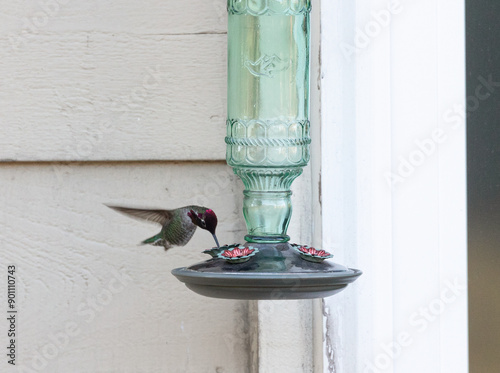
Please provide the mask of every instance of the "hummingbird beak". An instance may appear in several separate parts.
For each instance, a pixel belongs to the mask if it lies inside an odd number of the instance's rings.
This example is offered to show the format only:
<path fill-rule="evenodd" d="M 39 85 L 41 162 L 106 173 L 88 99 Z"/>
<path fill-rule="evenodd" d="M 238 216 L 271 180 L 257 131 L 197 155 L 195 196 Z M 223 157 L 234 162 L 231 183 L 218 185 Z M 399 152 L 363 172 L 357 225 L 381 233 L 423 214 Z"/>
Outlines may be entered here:
<path fill-rule="evenodd" d="M 216 233 L 212 234 L 218 248 L 220 248 L 220 246 L 217 238 L 215 234 Z"/>

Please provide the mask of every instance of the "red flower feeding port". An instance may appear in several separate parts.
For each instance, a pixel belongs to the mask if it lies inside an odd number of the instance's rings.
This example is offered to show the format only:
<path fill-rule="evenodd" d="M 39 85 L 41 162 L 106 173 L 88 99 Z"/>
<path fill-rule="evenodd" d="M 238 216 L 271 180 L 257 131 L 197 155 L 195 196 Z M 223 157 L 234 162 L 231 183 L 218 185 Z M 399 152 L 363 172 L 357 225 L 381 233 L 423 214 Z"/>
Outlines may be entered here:
<path fill-rule="evenodd" d="M 247 256 L 255 251 L 255 249 L 250 249 L 247 247 L 243 249 L 236 248 L 232 250 L 227 250 L 222 253 L 222 257 L 223 256 L 227 258 L 240 258 L 246 256 Z"/>

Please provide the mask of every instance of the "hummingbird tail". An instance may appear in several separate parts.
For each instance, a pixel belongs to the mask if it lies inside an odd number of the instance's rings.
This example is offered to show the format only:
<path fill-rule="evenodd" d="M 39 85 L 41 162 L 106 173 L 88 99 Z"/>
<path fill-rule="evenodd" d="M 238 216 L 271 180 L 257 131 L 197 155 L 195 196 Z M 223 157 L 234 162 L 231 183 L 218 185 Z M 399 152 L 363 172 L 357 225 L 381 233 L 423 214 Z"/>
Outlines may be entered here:
<path fill-rule="evenodd" d="M 161 231 L 160 233 L 156 235 L 141 242 L 142 245 L 149 244 L 155 246 L 163 246 L 165 249 L 165 251 L 171 248 L 173 246 L 161 236 Z"/>
<path fill-rule="evenodd" d="M 141 242 L 142 245 L 149 244 L 157 246 L 163 246 L 163 240 L 160 234 L 158 234 Z"/>

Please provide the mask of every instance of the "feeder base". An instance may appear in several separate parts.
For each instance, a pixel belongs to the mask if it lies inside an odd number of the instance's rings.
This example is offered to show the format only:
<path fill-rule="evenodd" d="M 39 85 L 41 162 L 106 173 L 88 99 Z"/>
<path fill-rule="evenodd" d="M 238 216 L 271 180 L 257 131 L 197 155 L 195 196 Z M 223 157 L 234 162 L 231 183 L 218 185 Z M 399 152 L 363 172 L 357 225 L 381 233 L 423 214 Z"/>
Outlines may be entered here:
<path fill-rule="evenodd" d="M 263 244 L 252 243 L 247 245 L 259 248 L 259 253 L 243 263 L 230 263 L 223 259 L 213 259 L 193 265 L 194 266 L 174 269 L 172 273 L 191 290 L 203 296 L 228 299 L 257 299 L 261 300 L 272 299 L 309 299 L 329 297 L 343 290 L 348 284 L 353 282 L 363 273 L 359 270 L 347 268 L 341 265 L 326 260 L 320 263 L 316 263 L 305 260 L 287 243 Z"/>

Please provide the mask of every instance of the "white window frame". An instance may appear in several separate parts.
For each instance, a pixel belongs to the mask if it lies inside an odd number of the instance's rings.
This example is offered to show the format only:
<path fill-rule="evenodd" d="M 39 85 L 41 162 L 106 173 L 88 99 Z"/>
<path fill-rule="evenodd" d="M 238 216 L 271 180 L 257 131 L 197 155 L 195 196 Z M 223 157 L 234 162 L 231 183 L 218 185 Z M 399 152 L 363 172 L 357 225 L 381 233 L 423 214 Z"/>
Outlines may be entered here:
<path fill-rule="evenodd" d="M 350 0 L 323 0 L 312 5 L 321 5 L 321 115 L 321 161 L 321 169 L 313 164 L 313 186 L 320 181 L 321 218 L 317 218 L 316 237 L 322 230 L 322 247 L 335 254 L 335 261 L 364 271 L 364 275 L 340 294 L 323 301 L 323 371 L 341 373 L 386 372 L 409 373 L 457 373 L 468 372 L 466 189 L 465 85 L 465 5 L 463 0 Z M 395 182 L 391 189 L 386 181 L 392 172 Z M 316 72 L 312 70 L 311 81 L 315 84 Z M 349 46 L 357 50 L 349 58 Z M 391 20 L 385 20 L 388 11 Z"/>

